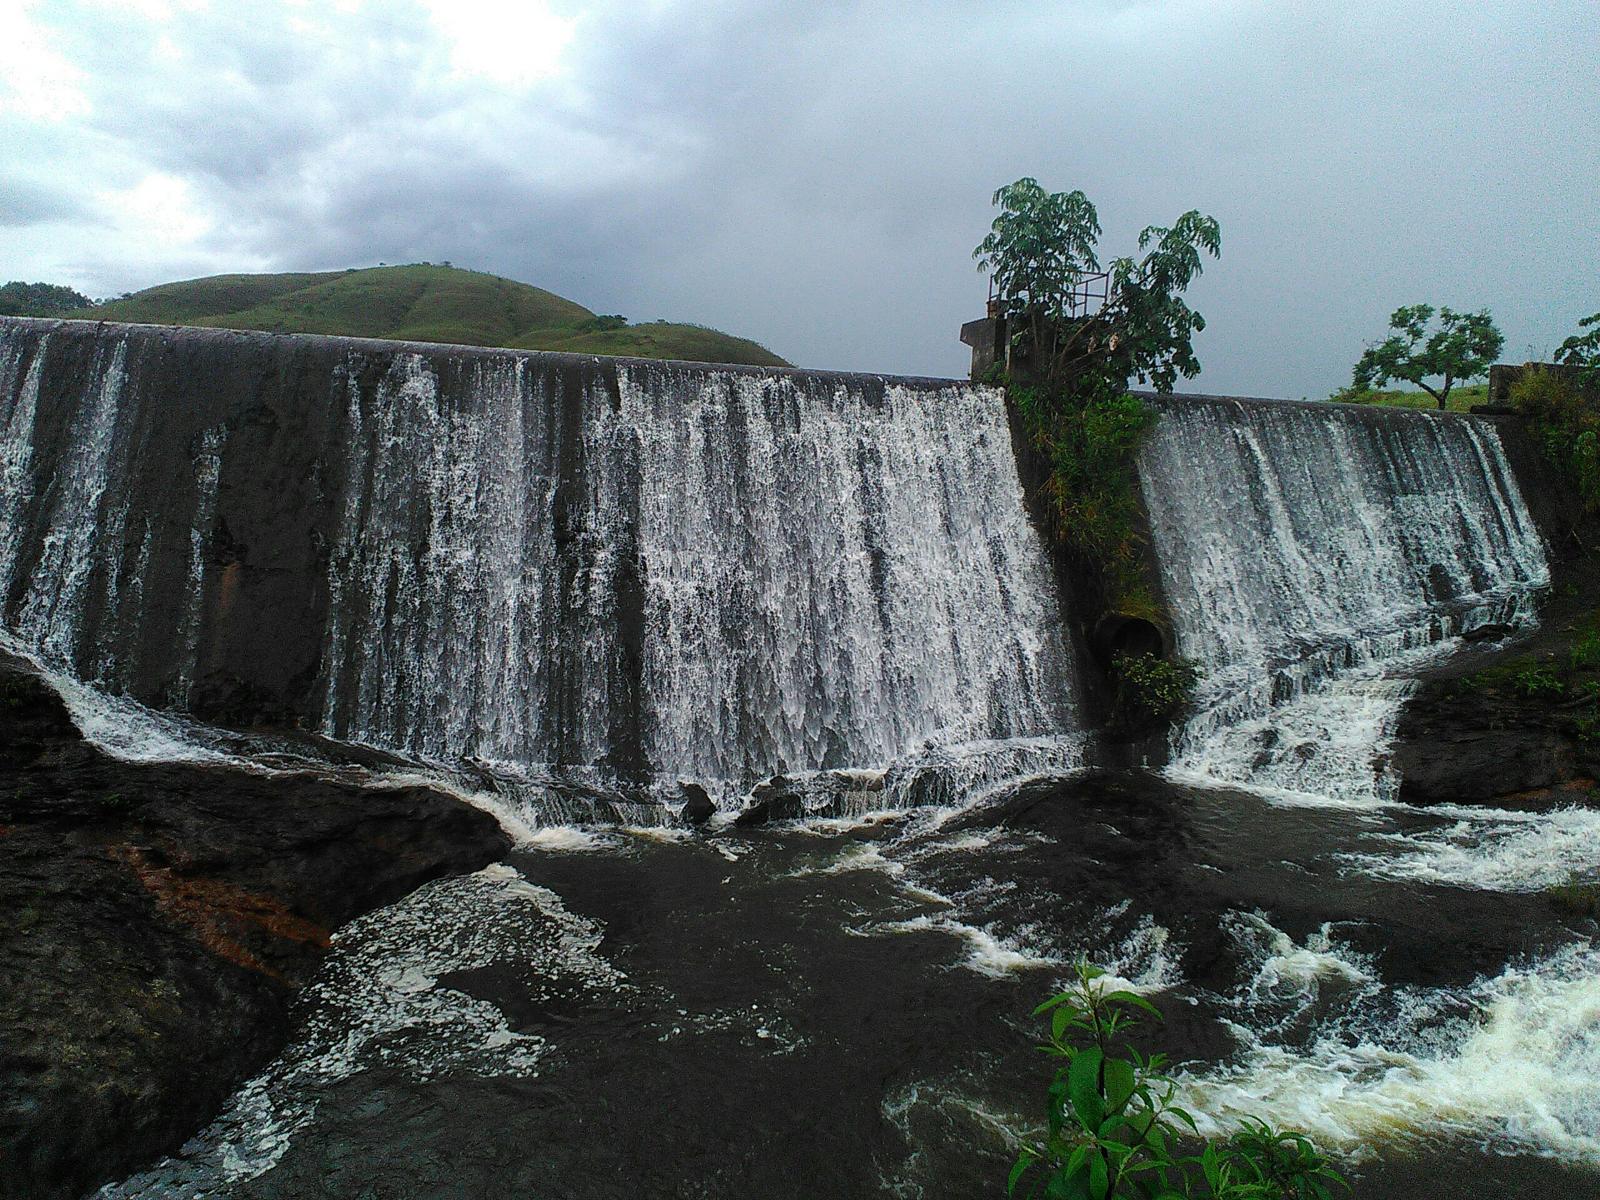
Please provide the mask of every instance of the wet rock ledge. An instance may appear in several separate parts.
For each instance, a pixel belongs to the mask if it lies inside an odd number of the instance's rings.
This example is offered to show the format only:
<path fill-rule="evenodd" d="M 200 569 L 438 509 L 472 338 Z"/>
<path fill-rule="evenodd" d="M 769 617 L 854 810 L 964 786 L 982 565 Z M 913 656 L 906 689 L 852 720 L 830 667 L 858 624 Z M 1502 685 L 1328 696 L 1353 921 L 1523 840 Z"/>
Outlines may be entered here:
<path fill-rule="evenodd" d="M 1503 647 L 1487 644 L 1472 648 L 1421 681 L 1402 713 L 1390 761 L 1400 778 L 1399 799 L 1415 804 L 1482 804 L 1505 809 L 1540 811 L 1575 805 L 1600 805 L 1600 609 L 1557 604 L 1533 634 L 1508 638 Z"/>
<path fill-rule="evenodd" d="M 275 1054 L 287 1035 L 290 1003 L 327 953 L 332 930 L 438 876 L 477 869 L 503 855 L 508 840 L 490 816 L 428 789 L 372 790 L 309 776 L 267 777 L 207 765 L 131 764 L 111 759 L 81 738 L 57 694 L 21 661 L 0 652 L 0 1036 L 0 1196 L 75 1197 L 175 1149 L 214 1115 L 228 1095 Z"/>

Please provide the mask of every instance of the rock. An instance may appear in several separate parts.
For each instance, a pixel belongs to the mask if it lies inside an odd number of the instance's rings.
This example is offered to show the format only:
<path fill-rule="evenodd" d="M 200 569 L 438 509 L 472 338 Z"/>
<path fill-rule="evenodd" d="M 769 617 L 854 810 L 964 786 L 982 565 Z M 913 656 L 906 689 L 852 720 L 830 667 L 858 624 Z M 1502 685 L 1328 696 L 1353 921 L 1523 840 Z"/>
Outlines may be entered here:
<path fill-rule="evenodd" d="M 741 827 L 757 826 L 773 821 L 799 819 L 808 815 L 803 792 L 786 776 L 780 774 L 757 784 L 751 793 L 751 800 L 735 819 L 735 825 Z"/>
<path fill-rule="evenodd" d="M 288 1004 L 325 957 L 331 932 L 355 916 L 397 899 L 431 878 L 478 868 L 504 854 L 508 840 L 490 816 L 427 788 L 371 789 L 311 776 L 266 776 L 201 764 L 134 764 L 112 759 L 81 738 L 57 695 L 22 663 L 0 654 L 0 910 L 8 914 L 0 933 L 0 1196 L 74 1197 L 178 1147 L 216 1113 L 229 1094 L 275 1055 L 288 1032 Z"/>
<path fill-rule="evenodd" d="M 1533 810 L 1596 802 L 1590 786 L 1600 763 L 1591 763 L 1595 753 L 1574 735 L 1570 722 L 1545 699 L 1523 697 L 1496 689 L 1463 692 L 1446 682 L 1424 682 L 1403 711 L 1389 762 L 1400 778 L 1399 799 L 1412 804 L 1464 803 Z"/>
<path fill-rule="evenodd" d="M 686 781 L 680 783 L 680 790 L 685 802 L 680 814 L 687 823 L 697 826 L 705 824 L 716 812 L 716 806 L 705 789 L 697 783 Z"/>
<path fill-rule="evenodd" d="M 1480 626 L 1465 632 L 1461 635 L 1463 641 L 1470 643 L 1501 640 L 1518 631 L 1518 625 L 1507 623 L 1493 623 Z"/>

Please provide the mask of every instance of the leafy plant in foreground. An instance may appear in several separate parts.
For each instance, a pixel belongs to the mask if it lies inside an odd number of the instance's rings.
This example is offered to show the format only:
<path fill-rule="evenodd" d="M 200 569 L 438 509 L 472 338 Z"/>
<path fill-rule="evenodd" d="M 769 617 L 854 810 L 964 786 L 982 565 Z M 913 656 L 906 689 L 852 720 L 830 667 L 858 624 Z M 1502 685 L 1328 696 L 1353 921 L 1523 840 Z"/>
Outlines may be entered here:
<path fill-rule="evenodd" d="M 1080 962 L 1074 987 L 1040 1005 L 1034 1015 L 1050 1014 L 1050 1037 L 1041 1050 L 1061 1063 L 1048 1092 L 1048 1135 L 1042 1142 L 1022 1147 L 1008 1179 L 1008 1194 L 1057 1200 L 1180 1200 L 1204 1196 L 1219 1200 L 1330 1200 L 1336 1187 L 1349 1188 L 1306 1137 L 1251 1119 L 1225 1141 L 1207 1144 L 1199 1155 L 1179 1155 L 1180 1138 L 1198 1135 L 1193 1117 L 1174 1102 L 1176 1086 L 1163 1072 L 1165 1056 L 1144 1057 L 1127 1043 L 1127 1032 L 1145 1019 L 1161 1019 L 1153 1004 L 1132 992 L 1107 990 L 1102 969 Z"/>

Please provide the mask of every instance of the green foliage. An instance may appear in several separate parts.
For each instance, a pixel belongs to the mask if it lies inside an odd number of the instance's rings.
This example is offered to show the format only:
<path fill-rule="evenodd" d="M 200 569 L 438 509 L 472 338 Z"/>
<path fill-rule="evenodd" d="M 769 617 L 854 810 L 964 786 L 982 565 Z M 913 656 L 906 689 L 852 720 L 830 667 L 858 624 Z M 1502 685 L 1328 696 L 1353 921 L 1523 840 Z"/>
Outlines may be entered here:
<path fill-rule="evenodd" d="M 1600 312 L 1579 320 L 1579 328 L 1590 330 L 1585 334 L 1576 334 L 1564 340 L 1558 348 L 1556 356 L 1557 362 L 1579 368 L 1580 380 L 1585 387 L 1600 388 Z"/>
<path fill-rule="evenodd" d="M 1191 377 L 1199 371 L 1191 340 L 1205 323 L 1181 297 L 1201 271 L 1204 256 L 1221 254 L 1218 222 L 1192 210 L 1168 227 L 1150 226 L 1138 238 L 1139 257 L 1117 257 L 1108 265 L 1106 303 L 1096 312 L 1083 313 L 1073 300 L 1085 274 L 1100 270 L 1096 247 L 1101 231 L 1095 207 L 1082 192 L 1048 193 L 1032 178 L 1023 178 L 996 191 L 992 200 L 1001 211 L 973 255 L 989 273 L 1010 331 L 1010 361 L 1027 360 L 1027 375 L 1013 381 L 997 370 L 994 381 L 1006 383 L 1032 440 L 1051 466 L 1045 492 L 1059 536 L 1101 575 L 1110 607 L 1132 614 L 1158 616 L 1156 602 L 1142 571 L 1138 550 L 1143 513 L 1132 461 L 1155 416 L 1126 390 L 1135 378 L 1169 393 L 1179 375 Z"/>
<path fill-rule="evenodd" d="M 1568 659 L 1569 668 L 1573 670 L 1590 670 L 1600 666 L 1600 630 L 1591 629 L 1574 642 L 1569 650 Z"/>
<path fill-rule="evenodd" d="M 517 341 L 518 347 L 577 353 L 767 366 L 786 366 L 786 362 L 757 343 L 693 324 L 654 321 L 615 329 L 587 332 L 577 329 L 541 330 Z"/>
<path fill-rule="evenodd" d="M 1200 673 L 1197 667 L 1186 659 L 1169 660 L 1156 655 L 1119 653 L 1113 656 L 1112 666 L 1116 684 L 1115 710 L 1122 725 L 1130 731 L 1147 728 L 1155 723 L 1175 720 L 1188 710 Z"/>
<path fill-rule="evenodd" d="M 1074 987 L 1039 1006 L 1034 1015 L 1050 1014 L 1050 1035 L 1042 1050 L 1060 1064 L 1047 1093 L 1047 1137 L 1021 1149 L 1008 1177 L 1007 1194 L 1058 1200 L 1183 1200 L 1188 1197 L 1210 1197 L 1214 1200 L 1329 1200 L 1336 1186 L 1349 1187 L 1303 1135 L 1275 1130 L 1264 1122 L 1249 1119 L 1226 1141 L 1207 1144 L 1198 1156 L 1180 1155 L 1180 1139 L 1197 1134 L 1195 1119 L 1175 1103 L 1176 1084 L 1163 1073 L 1166 1060 L 1160 1053 L 1147 1058 L 1128 1044 L 1128 1032 L 1147 1019 L 1160 1020 L 1159 1011 L 1145 999 L 1128 991 L 1107 991 L 1100 968 L 1080 963 Z"/>
<path fill-rule="evenodd" d="M 1118 611 L 1133 615 L 1157 617 L 1155 602 L 1142 576 L 1140 557 L 1142 508 L 1134 462 L 1140 445 L 1157 418 L 1150 407 L 1127 393 L 1108 398 L 1090 397 L 1077 406 L 1042 386 L 1014 385 L 1008 390 L 1030 436 L 1049 464 L 1050 474 L 1042 490 L 1057 534 L 1070 550 L 1095 567 L 1106 586 L 1108 603 Z"/>
<path fill-rule="evenodd" d="M 1531 699 L 1565 695 L 1565 685 L 1551 670 L 1535 666 L 1529 666 L 1514 676 L 1511 682 L 1515 691 L 1525 698 Z"/>
<path fill-rule="evenodd" d="M 489 274 L 427 263 L 318 273 L 221 276 L 161 285 L 103 305 L 83 315 L 111 320 L 329 334 L 433 342 L 778 366 L 788 364 L 756 343 L 697 327 L 656 324 L 630 327 L 618 314 L 598 316 L 584 307 L 548 291 Z"/>
<path fill-rule="evenodd" d="M 1547 457 L 1568 476 L 1588 512 L 1600 511 L 1600 407 L 1593 396 L 1582 391 L 1557 373 L 1531 368 L 1524 371 L 1509 390 L 1516 409 L 1527 417 Z"/>
<path fill-rule="evenodd" d="M 1554 906 L 1574 916 L 1600 919 L 1600 884 L 1589 883 L 1583 884 L 1573 883 L 1546 888 L 1545 894 Z"/>
<path fill-rule="evenodd" d="M 995 191 L 991 201 L 1002 210 L 992 223 L 991 230 L 974 251 L 979 269 L 991 272 L 995 292 L 1013 317 L 1037 314 L 1048 319 L 1065 320 L 1070 314 L 1069 298 L 1074 281 L 1083 273 L 1100 269 L 1094 250 L 1101 231 L 1096 210 L 1083 192 L 1047 193 L 1034 179 L 1025 177 Z"/>
<path fill-rule="evenodd" d="M 69 287 L 39 282 L 33 283 L 12 281 L 0 286 L 0 316 L 46 317 L 68 315 L 91 307 L 94 301 Z"/>
<path fill-rule="evenodd" d="M 1200 369 L 1192 347 L 1192 336 L 1204 328 L 1204 321 L 1181 297 L 1202 270 L 1204 254 L 1220 256 L 1220 228 L 1215 219 L 1195 211 L 1184 213 L 1171 227 L 1149 226 L 1138 237 L 1140 257 L 1120 256 L 1109 263 L 1106 302 L 1096 313 L 1077 314 L 1070 299 L 1084 274 L 1099 270 L 1096 248 L 1101 229 L 1095 208 L 1082 192 L 1048 193 L 1030 177 L 998 189 L 992 200 L 1002 211 L 974 252 L 981 270 L 988 270 L 1011 331 L 1012 350 L 1028 357 L 1034 375 L 1050 389 L 1074 397 L 1077 403 L 1117 398 L 1136 380 L 1149 382 L 1159 391 L 1170 393 L 1178 376 L 1193 377 Z"/>
<path fill-rule="evenodd" d="M 1445 409 L 1453 383 L 1481 377 L 1503 348 L 1504 339 L 1486 309 L 1477 313 L 1460 313 L 1448 308 L 1439 309 L 1439 327 L 1428 331 L 1436 312 L 1429 304 L 1399 307 L 1390 318 L 1390 329 L 1396 331 L 1382 342 L 1367 348 L 1353 369 L 1352 384 L 1357 391 L 1377 388 L 1394 379 L 1412 383 L 1434 397 L 1438 408 Z M 1426 381 L 1437 376 L 1443 381 L 1437 389 Z"/>

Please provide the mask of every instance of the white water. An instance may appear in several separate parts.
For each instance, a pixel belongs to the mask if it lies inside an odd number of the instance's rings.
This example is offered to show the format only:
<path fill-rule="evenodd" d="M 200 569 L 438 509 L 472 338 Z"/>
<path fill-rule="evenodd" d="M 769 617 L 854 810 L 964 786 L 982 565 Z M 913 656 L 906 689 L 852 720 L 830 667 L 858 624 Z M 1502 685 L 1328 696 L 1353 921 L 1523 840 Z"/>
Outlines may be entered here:
<path fill-rule="evenodd" d="M 1359 1014 L 1346 1028 L 1326 1027 L 1304 1048 L 1277 1040 L 1273 1023 L 1249 1011 L 1266 993 L 1279 1003 L 1310 1004 L 1327 985 L 1353 989 L 1368 1002 L 1385 990 L 1367 962 L 1324 934 L 1302 946 L 1255 918 L 1271 935 L 1236 1029 L 1242 1048 L 1234 1064 L 1208 1073 L 1183 1077 L 1182 1099 L 1208 1135 L 1227 1130 L 1239 1117 L 1254 1116 L 1309 1133 L 1323 1146 L 1357 1158 L 1369 1157 L 1374 1145 L 1455 1136 L 1500 1148 L 1600 1164 L 1600 952 L 1581 940 L 1542 958 L 1512 966 L 1457 993 L 1404 990 L 1387 995 L 1365 1020 Z"/>
<path fill-rule="evenodd" d="M 1184 400 L 1167 402 L 1140 460 L 1143 489 L 1180 651 L 1203 671 L 1195 713 L 1174 741 L 1173 770 L 1182 778 L 1258 786 L 1285 796 L 1364 805 L 1387 800 L 1393 787 L 1379 759 L 1405 700 L 1405 685 L 1385 677 L 1416 671 L 1447 639 L 1487 622 L 1532 621 L 1529 600 L 1550 582 L 1542 539 L 1518 490 L 1494 429 L 1482 422 L 1435 414 L 1306 405 Z"/>
<path fill-rule="evenodd" d="M 1374 851 L 1347 857 L 1351 867 L 1374 877 L 1393 881 L 1511 892 L 1535 892 L 1570 883 L 1600 883 L 1600 809 L 1569 808 L 1546 812 L 1515 812 L 1489 808 L 1441 806 L 1427 812 L 1448 822 L 1440 828 L 1420 833 L 1374 834 Z"/>
<path fill-rule="evenodd" d="M 15 322 L 0 328 L 0 585 L 25 575 L 25 587 L 0 592 L 0 621 L 52 666 L 164 707 L 186 707 L 209 678 L 232 688 L 234 627 L 212 636 L 240 583 L 217 566 L 221 535 L 262 515 L 229 510 L 280 452 L 234 410 L 252 400 L 289 411 L 332 403 L 302 505 L 269 518 L 301 520 L 325 572 L 299 615 L 291 600 L 249 609 L 252 620 L 321 620 L 321 673 L 305 703 L 310 721 L 330 735 L 450 765 L 480 762 L 545 792 L 543 821 L 571 819 L 583 806 L 543 781 L 574 773 L 580 788 L 700 780 L 726 810 L 764 776 L 870 768 L 968 743 L 1073 737 L 1077 729 L 1071 662 L 1046 552 L 1024 509 L 1001 395 L 989 387 L 666 364 L 585 365 L 541 355 L 386 352 L 365 344 L 306 352 L 315 367 L 263 376 L 260 392 L 173 414 L 157 333 L 125 327 L 52 334 Z M 177 336 L 192 370 L 240 351 L 220 336 L 189 331 Z M 303 631 L 251 628 L 263 641 Z"/>
<path fill-rule="evenodd" d="M 1584 809 L 1536 815 L 1477 809 L 1431 810 L 1440 825 L 1419 833 L 1386 830 L 1396 785 L 1386 754 L 1415 674 L 1459 645 L 1457 634 L 1489 622 L 1532 623 L 1531 601 L 1550 581 L 1544 549 L 1491 426 L 1427 414 L 1367 414 L 1332 408 L 1172 402 L 1142 456 L 1143 483 L 1180 650 L 1203 670 L 1197 712 L 1175 739 L 1170 776 L 1197 786 L 1245 786 L 1277 803 L 1349 810 L 1371 851 L 1342 855 L 1342 868 L 1389 882 L 1526 893 L 1578 879 L 1600 879 L 1600 815 Z M 1239 1052 L 1227 1066 L 1183 1076 L 1183 1102 L 1212 1134 L 1249 1115 L 1308 1132 L 1326 1148 L 1359 1158 L 1375 1145 L 1451 1135 L 1505 1149 L 1600 1163 L 1600 955 L 1580 939 L 1459 990 L 1394 989 L 1329 926 L 1299 944 L 1258 915 L 1240 915 L 1232 934 L 1255 958 L 1255 974 L 1234 999 Z"/>
<path fill-rule="evenodd" d="M 449 1075 L 517 1077 L 535 1076 L 546 1045 L 541 1037 L 511 1030 L 500 1008 L 440 982 L 445 974 L 495 964 L 520 969 L 544 996 L 575 988 L 612 999 L 629 990 L 623 975 L 597 952 L 604 932 L 597 924 L 567 911 L 552 891 L 530 884 L 509 866 L 495 865 L 469 876 L 428 883 L 397 904 L 355 920 L 335 936 L 335 950 L 311 987 L 296 1037 L 279 1058 L 237 1092 L 224 1112 L 175 1157 L 96 1194 L 105 1199 L 200 1197 L 256 1177 L 277 1164 L 298 1131 L 314 1119 L 321 1095 L 360 1071 L 382 1066 L 418 1081 Z"/>
<path fill-rule="evenodd" d="M 596 381 L 576 400 L 551 392 L 570 384 L 519 359 L 474 361 L 468 382 L 445 385 L 422 355 L 400 355 L 373 397 L 349 387 L 353 482 L 332 564 L 326 731 L 437 757 L 462 755 L 511 764 L 601 765 L 628 751 L 616 738 L 632 729 L 657 775 L 701 780 L 726 804 L 766 774 L 887 765 L 923 744 L 1053 734 L 1073 727 L 1068 662 L 1043 549 L 1023 510 L 1002 403 L 994 391 L 957 385 L 936 389 L 699 368 L 619 366 L 615 399 Z M 617 626 L 641 620 L 639 694 L 620 684 L 628 651 Z M 579 403 L 582 419 L 566 431 L 552 426 L 563 407 Z M 578 482 L 561 479 L 576 452 L 586 466 Z M 388 598 L 381 621 L 370 610 L 377 596 Z"/>

